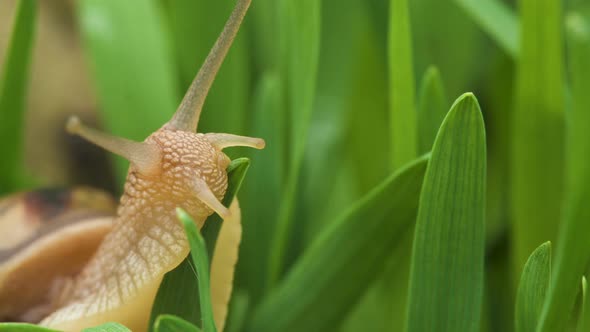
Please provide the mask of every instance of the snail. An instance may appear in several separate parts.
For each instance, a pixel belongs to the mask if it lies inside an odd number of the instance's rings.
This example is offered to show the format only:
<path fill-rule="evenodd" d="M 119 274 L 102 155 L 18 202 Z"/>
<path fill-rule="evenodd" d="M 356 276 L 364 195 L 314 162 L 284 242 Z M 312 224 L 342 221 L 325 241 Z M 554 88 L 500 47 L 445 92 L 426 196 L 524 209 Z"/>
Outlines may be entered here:
<path fill-rule="evenodd" d="M 239 243 L 240 225 L 239 208 L 236 201 L 228 210 L 221 202 L 228 186 L 226 169 L 231 160 L 221 151 L 227 147 L 242 146 L 262 149 L 266 145 L 263 139 L 219 133 L 196 133 L 201 110 L 210 87 L 238 31 L 251 0 L 238 0 L 236 5 L 222 32 L 188 90 L 171 120 L 141 142 L 114 137 L 85 126 L 76 116 L 68 119 L 66 130 L 127 159 L 130 163 L 123 194 L 114 217 L 88 218 L 73 232 L 77 240 L 91 242 L 88 237 L 101 240 L 85 263 L 52 275 L 42 286 L 32 285 L 43 289 L 43 296 L 36 295 L 27 300 L 25 311 L 8 313 L 26 319 L 34 320 L 44 326 L 67 331 L 75 331 L 109 321 L 120 322 L 134 331 L 147 331 L 150 309 L 163 276 L 181 263 L 189 253 L 189 245 L 182 226 L 177 219 L 175 211 L 178 206 L 188 212 L 200 228 L 210 214 L 216 213 L 224 220 L 212 262 L 212 292 L 218 294 L 227 302 L 229 295 L 227 289 L 218 289 L 214 275 L 223 273 L 224 264 L 234 264 L 238 253 L 233 248 L 229 254 L 217 255 L 219 245 Z M 39 246 L 43 243 L 47 247 L 48 237 L 54 240 L 64 239 L 63 235 L 49 234 L 29 241 L 24 258 L 0 261 L 0 303 L 11 303 L 10 294 L 20 291 L 11 285 L 6 285 L 7 276 L 15 280 L 34 276 L 21 274 L 22 267 L 43 253 Z M 215 312 L 216 324 L 222 327 L 225 314 L 223 307 Z"/>

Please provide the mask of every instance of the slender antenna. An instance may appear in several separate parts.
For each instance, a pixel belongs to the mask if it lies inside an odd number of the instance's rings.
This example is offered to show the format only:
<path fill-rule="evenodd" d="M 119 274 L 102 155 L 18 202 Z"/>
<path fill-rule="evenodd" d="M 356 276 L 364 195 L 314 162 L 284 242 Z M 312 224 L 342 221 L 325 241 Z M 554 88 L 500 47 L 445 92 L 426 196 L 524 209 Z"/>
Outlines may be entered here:
<path fill-rule="evenodd" d="M 165 126 L 166 128 L 184 131 L 195 132 L 197 127 L 201 111 L 208 92 L 227 53 L 232 44 L 252 0 L 238 0 L 236 5 L 221 34 L 214 45 L 197 75 L 191 84 L 174 116 Z"/>
<path fill-rule="evenodd" d="M 157 170 L 161 161 L 161 157 L 159 148 L 153 145 L 145 143 L 132 141 L 124 138 L 114 137 L 83 125 L 77 116 L 73 116 L 68 119 L 66 128 L 69 133 L 77 135 L 96 145 L 101 147 L 106 150 L 121 156 L 125 158 L 138 168 L 141 173 L 148 174 Z"/>

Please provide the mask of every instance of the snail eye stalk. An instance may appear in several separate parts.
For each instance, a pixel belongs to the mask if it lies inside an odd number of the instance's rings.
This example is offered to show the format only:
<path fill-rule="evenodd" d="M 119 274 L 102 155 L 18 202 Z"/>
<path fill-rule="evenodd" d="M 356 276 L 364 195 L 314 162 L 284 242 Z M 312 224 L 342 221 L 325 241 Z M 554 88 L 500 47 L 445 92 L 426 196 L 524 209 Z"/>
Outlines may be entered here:
<path fill-rule="evenodd" d="M 255 138 L 249 137 L 230 134 L 218 133 L 209 133 L 205 135 L 207 139 L 212 145 L 221 150 L 228 147 L 249 147 L 257 149 L 263 149 L 265 146 L 265 141 L 260 138 Z"/>

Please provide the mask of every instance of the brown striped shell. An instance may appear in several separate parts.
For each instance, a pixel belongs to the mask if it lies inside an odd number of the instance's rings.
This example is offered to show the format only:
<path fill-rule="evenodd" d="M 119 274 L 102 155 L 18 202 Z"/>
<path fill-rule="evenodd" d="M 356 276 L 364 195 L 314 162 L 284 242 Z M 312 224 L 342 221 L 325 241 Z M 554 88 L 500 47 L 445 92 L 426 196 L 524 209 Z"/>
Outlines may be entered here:
<path fill-rule="evenodd" d="M 87 188 L 78 188 L 73 190 L 57 189 L 48 189 L 16 194 L 0 200 L 0 321 L 39 321 L 42 316 L 47 313 L 47 306 L 51 301 L 50 291 L 54 280 L 75 275 L 80 271 L 94 253 L 104 237 L 110 231 L 116 206 L 114 199 L 104 192 Z"/>

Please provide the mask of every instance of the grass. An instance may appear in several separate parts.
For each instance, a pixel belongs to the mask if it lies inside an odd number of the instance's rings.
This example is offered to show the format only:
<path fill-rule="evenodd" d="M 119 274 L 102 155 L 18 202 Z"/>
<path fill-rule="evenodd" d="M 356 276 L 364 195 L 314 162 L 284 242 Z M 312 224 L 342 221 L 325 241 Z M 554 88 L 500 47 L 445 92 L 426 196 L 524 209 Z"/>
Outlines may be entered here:
<path fill-rule="evenodd" d="M 227 206 L 238 192 L 241 200 L 243 235 L 225 331 L 536 331 L 588 330 L 587 280 L 589 259 L 590 131 L 590 6 L 582 1 L 538 0 L 411 0 L 253 0 L 252 7 L 205 104 L 200 130 L 208 132 L 229 132 L 266 138 L 267 148 L 262 151 L 233 150 Z M 25 143 L 36 135 L 27 132 L 28 100 L 42 95 L 50 101 L 57 96 L 35 93 L 62 83 L 60 76 L 41 79 L 35 76 L 35 66 L 50 66 L 53 59 L 38 56 L 48 42 L 40 31 L 76 30 L 87 65 L 77 70 L 87 73 L 97 99 L 96 115 L 108 132 L 140 141 L 163 124 L 173 112 L 229 14 L 234 0 L 79 0 L 75 8 L 57 7 L 52 11 L 36 0 L 19 0 L 0 31 L 10 42 L 0 44 L 3 63 L 0 73 L 0 194 L 31 188 L 31 184 L 57 186 L 56 180 L 39 176 L 44 166 L 24 163 L 36 150 Z M 193 255 L 165 277 L 152 310 L 150 329 L 155 332 L 216 330 L 211 307 L 207 272 L 222 221 L 215 216 L 209 218 L 200 234 L 186 222 Z M 104 182 L 111 173 L 122 186 L 127 165 L 118 160 L 111 170 L 91 174 Z M 0 324 L 0 331 L 48 331 L 31 324 Z M 91 100 L 63 106 L 73 113 L 93 106 Z M 88 331 L 124 331 L 123 327 L 110 323 Z M 41 18 L 49 16 L 57 22 L 76 22 L 57 29 Z M 72 86 L 59 86 L 62 91 L 76 93 Z"/>
<path fill-rule="evenodd" d="M 0 77 L 0 139 L 5 142 L 2 150 L 8 157 L 0 165 L 0 193 L 5 193 L 16 190 L 26 184 L 23 180 L 26 173 L 23 161 L 24 116 L 26 105 L 27 87 L 29 79 L 31 51 L 34 40 L 37 10 L 37 2 L 33 0 L 19 2 L 13 25 L 11 36 Z"/>

